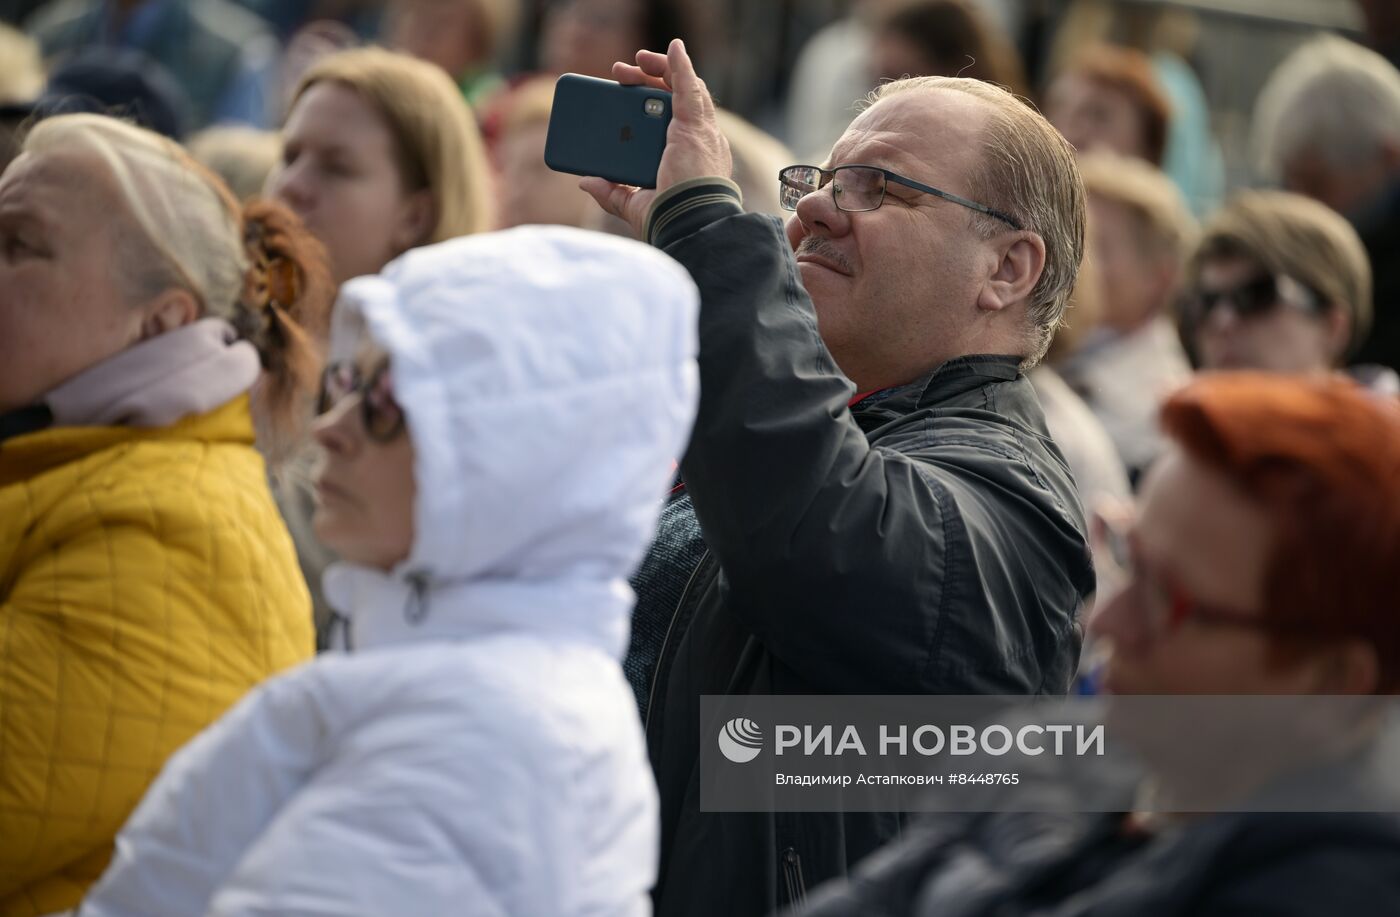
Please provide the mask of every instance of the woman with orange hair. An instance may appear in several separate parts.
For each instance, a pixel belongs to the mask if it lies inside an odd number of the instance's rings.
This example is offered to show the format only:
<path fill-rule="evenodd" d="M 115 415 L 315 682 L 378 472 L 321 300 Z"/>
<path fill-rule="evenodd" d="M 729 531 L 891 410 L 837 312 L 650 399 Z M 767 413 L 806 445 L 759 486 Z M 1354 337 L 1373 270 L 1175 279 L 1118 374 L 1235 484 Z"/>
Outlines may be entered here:
<path fill-rule="evenodd" d="M 1335 377 L 1300 378 L 1252 373 L 1205 376 L 1170 398 L 1163 413 L 1169 449 L 1145 477 L 1140 516 L 1125 537 L 1131 563 L 1126 589 L 1097 609 L 1090 631 L 1111 647 L 1106 679 L 1111 706 L 1140 715 L 1109 720 L 1109 743 L 1133 734 L 1144 763 L 1094 814 L 1052 812 L 939 815 L 860 867 L 853 881 L 818 889 L 802 917 L 846 917 L 877 912 L 914 915 L 1071 914 L 1285 915 L 1292 917 L 1400 913 L 1400 816 L 1396 815 L 1394 762 L 1384 756 L 1383 714 L 1389 711 L 1363 696 L 1400 692 L 1400 622 L 1395 603 L 1395 564 L 1400 555 L 1400 405 Z M 1200 713 L 1207 725 L 1242 725 L 1237 732 L 1201 729 Z M 1092 762 L 1079 758 L 1077 780 Z M 1225 695 L 1254 696 L 1231 704 Z"/>

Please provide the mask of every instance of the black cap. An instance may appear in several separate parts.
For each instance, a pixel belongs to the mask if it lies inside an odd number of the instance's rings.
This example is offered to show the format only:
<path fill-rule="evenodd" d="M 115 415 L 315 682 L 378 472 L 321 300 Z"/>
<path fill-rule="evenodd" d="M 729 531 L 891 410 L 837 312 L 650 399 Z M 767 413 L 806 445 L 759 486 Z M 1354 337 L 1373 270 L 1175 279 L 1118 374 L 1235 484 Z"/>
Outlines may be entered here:
<path fill-rule="evenodd" d="M 53 70 L 43 94 L 31 102 L 0 105 L 0 119 L 40 119 L 54 115 L 81 112 L 105 114 L 126 119 L 176 140 L 182 138 L 191 106 L 185 93 L 171 75 L 160 64 L 138 51 L 106 46 L 93 46 L 66 58 Z"/>

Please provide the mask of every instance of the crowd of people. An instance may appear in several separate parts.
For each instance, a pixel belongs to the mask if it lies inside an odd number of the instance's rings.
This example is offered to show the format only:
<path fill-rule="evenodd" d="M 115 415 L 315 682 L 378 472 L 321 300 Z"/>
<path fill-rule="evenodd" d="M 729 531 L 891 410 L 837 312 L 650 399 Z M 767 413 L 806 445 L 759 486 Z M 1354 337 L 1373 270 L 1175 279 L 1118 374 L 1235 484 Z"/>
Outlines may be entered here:
<path fill-rule="evenodd" d="M 1253 112 L 1251 182 L 1229 189 L 1202 82 L 1180 54 L 1098 41 L 1031 47 L 1024 8 L 1007 0 L 867 0 L 833 5 L 793 52 L 781 118 L 721 108 L 709 74 L 744 72 L 710 5 L 682 0 L 0 0 L 0 143 L 0 915 L 366 914 L 637 915 L 1320 915 L 1400 913 L 1400 811 L 1260 813 L 1245 787 L 1215 815 L 1181 812 L 1149 766 L 1111 813 L 714 812 L 701 807 L 705 695 L 1391 695 L 1400 690 L 1400 619 L 1393 599 L 1400 519 L 1400 25 L 1386 2 L 1360 3 L 1366 36 L 1310 35 L 1274 65 Z M 570 71 L 671 90 L 672 119 L 654 190 L 552 172 L 542 161 L 556 76 Z M 1347 760 L 1380 746 L 1363 728 Z"/>

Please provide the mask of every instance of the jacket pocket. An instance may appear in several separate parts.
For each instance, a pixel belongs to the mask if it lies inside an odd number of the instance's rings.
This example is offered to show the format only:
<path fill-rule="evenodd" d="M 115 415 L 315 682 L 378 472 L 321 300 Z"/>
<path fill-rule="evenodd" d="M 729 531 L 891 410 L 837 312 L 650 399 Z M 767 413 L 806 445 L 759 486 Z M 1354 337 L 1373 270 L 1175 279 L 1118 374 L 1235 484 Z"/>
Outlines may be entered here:
<path fill-rule="evenodd" d="M 806 891 L 802 872 L 801 859 L 795 848 L 789 847 L 782 852 L 781 859 L 781 865 L 788 897 L 788 903 L 795 906 L 805 904 Z"/>

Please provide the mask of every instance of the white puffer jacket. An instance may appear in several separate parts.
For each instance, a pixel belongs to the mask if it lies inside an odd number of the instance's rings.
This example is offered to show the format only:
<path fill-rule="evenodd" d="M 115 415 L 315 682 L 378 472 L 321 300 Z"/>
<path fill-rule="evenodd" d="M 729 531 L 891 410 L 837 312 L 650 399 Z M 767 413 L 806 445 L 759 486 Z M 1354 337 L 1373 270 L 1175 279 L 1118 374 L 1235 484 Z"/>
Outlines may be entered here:
<path fill-rule="evenodd" d="M 334 566 L 326 577 L 327 598 L 347 616 L 350 653 L 333 652 L 264 685 L 173 757 L 120 835 L 113 864 L 79 911 L 85 917 L 120 915 L 648 915 L 658 849 L 657 801 L 634 701 L 618 666 L 628 640 L 632 595 L 625 581 L 650 540 L 676 457 L 684 452 L 698 397 L 695 289 L 684 269 L 645 245 L 582 231 L 528 227 L 444 243 L 405 254 L 381 275 L 348 283 L 342 305 L 391 356 L 396 397 L 405 408 L 416 457 L 416 539 L 409 559 L 390 575 L 354 566 Z"/>

